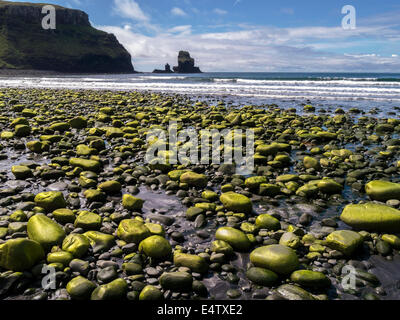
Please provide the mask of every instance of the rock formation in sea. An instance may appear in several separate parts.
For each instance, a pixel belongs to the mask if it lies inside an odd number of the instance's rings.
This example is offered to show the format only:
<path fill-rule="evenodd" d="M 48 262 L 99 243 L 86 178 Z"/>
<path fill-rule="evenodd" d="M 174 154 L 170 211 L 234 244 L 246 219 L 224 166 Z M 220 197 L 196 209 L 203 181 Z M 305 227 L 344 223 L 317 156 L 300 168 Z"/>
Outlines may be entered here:
<path fill-rule="evenodd" d="M 191 57 L 189 52 L 185 51 L 181 51 L 179 52 L 178 61 L 178 66 L 177 66 L 173 68 L 174 72 L 179 73 L 202 73 L 199 67 L 195 67 L 195 60 Z"/>
<path fill-rule="evenodd" d="M 135 73 L 132 63 L 131 56 L 128 52 L 118 41 L 114 35 L 96 29 L 91 26 L 88 15 L 84 11 L 70 9 L 53 5 L 56 9 L 56 29 L 43 29 L 41 20 L 47 15 L 42 13 L 42 9 L 45 4 L 38 4 L 23 2 L 16 2 L 0 1 L 0 69 L 29 70 L 41 70 L 77 73 Z"/>
<path fill-rule="evenodd" d="M 173 73 L 173 70 L 172 72 L 170 65 L 168 63 L 165 65 L 165 69 L 164 70 L 156 69 L 152 72 L 154 73 L 167 74 Z"/>

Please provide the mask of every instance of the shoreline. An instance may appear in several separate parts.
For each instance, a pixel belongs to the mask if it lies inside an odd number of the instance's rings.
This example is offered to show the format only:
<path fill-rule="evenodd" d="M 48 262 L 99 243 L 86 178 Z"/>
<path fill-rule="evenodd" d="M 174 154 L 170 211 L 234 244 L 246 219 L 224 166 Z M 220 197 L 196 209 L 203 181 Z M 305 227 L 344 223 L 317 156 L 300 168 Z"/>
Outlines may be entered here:
<path fill-rule="evenodd" d="M 239 110 L 223 103 L 212 107 L 208 103 L 190 101 L 182 95 L 84 90 L 24 89 L 0 89 L 0 115 L 8 121 L 1 121 L 0 177 L 5 187 L 2 200 L 6 207 L 0 211 L 0 243 L 17 246 L 13 234 L 29 242 L 24 226 L 26 221 L 33 229 L 36 219 L 43 219 L 44 226 L 61 237 L 45 240 L 61 248 L 65 259 L 59 260 L 58 254 L 49 257 L 74 269 L 77 263 L 93 262 L 81 276 L 103 290 L 108 290 L 106 283 L 113 283 L 119 301 L 146 295 L 145 286 L 152 286 L 152 294 L 169 299 L 269 300 L 398 299 L 400 295 L 394 288 L 398 279 L 389 273 L 400 264 L 398 247 L 390 242 L 400 230 L 400 224 L 384 223 L 385 219 L 357 226 L 358 220 L 372 214 L 373 206 L 364 207 L 363 202 L 373 202 L 383 212 L 400 215 L 400 145 L 400 119 L 387 120 L 365 117 L 358 125 L 349 113 L 330 115 L 319 114 L 310 109 L 303 115 L 274 106 L 264 109 L 250 106 Z M 149 145 L 146 134 L 154 127 L 168 128 L 168 120 L 177 119 L 186 128 L 206 129 L 253 129 L 256 136 L 255 168 L 250 177 L 237 174 L 234 166 L 227 164 L 200 164 L 176 165 L 144 162 Z M 41 297 L 50 300 L 74 297 L 74 277 L 79 274 L 60 271 L 65 279 L 60 289 L 71 283 L 65 292 L 44 291 L 36 284 L 27 299 Z M 342 287 L 343 269 L 347 264 L 356 268 L 358 286 L 350 291 Z M 64 238 L 78 235 L 91 240 L 78 256 L 75 246 L 64 245 Z M 164 281 L 165 273 L 188 288 L 184 293 Z M 40 255 L 24 262 L 23 270 L 30 270 L 45 257 Z M 9 256 L 7 262 L 0 261 L 2 270 L 17 268 L 12 263 L 22 257 Z M 99 298 L 99 290 L 90 285 L 84 299 Z M 30 232 L 30 240 L 37 241 L 49 254 L 51 247 Z M 280 257 L 269 264 L 269 250 Z M 254 259 L 254 250 L 260 250 L 260 260 Z M 10 297 L 19 298 L 17 294 L 9 292 Z M 381 182 L 387 191 L 381 193 Z M 378 186 L 370 182 L 380 179 Z M 10 250 L 11 255 L 21 252 Z"/>

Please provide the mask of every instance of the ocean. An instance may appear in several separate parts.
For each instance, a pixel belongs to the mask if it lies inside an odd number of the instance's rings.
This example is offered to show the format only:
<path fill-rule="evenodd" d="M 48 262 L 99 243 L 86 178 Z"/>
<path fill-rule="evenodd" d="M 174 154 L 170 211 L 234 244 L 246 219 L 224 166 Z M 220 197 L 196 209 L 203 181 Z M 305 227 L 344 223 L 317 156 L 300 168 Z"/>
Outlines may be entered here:
<path fill-rule="evenodd" d="M 400 104 L 400 73 L 385 74 L 381 73 L 214 73 L 192 74 L 160 74 L 142 73 L 140 74 L 116 75 L 84 75 L 33 77 L 0 77 L 0 87 L 73 89 L 116 90 L 135 90 L 160 92 L 172 94 L 183 94 L 195 98 L 208 100 L 212 103 L 223 100 L 231 104 L 240 106 L 248 104 L 263 105 L 276 104 L 280 107 L 289 108 L 297 108 L 301 111 L 304 104 L 311 104 L 317 107 L 327 108 L 329 113 L 339 107 L 345 109 L 358 108 L 367 113 L 374 109 L 374 114 L 385 116 L 398 111 Z"/>

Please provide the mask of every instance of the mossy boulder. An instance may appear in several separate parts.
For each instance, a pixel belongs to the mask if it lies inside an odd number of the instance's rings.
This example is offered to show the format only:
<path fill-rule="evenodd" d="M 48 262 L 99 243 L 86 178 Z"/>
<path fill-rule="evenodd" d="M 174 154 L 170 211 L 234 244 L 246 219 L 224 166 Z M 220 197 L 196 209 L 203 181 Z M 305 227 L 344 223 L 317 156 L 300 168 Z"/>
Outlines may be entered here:
<path fill-rule="evenodd" d="M 148 256 L 155 259 L 164 259 L 169 257 L 172 253 L 172 248 L 169 242 L 163 237 L 158 235 L 155 235 L 148 237 L 139 243 L 139 251 L 142 252 Z"/>
<path fill-rule="evenodd" d="M 260 185 L 259 194 L 263 196 L 275 197 L 281 193 L 281 187 L 277 185 L 273 184 L 263 183 L 261 184 Z"/>
<path fill-rule="evenodd" d="M 396 199 L 400 200 L 400 183 L 394 183 L 386 181 L 376 180 L 370 182 L 366 184 L 365 189 L 365 190 L 367 194 L 372 200 L 376 200 L 386 202 L 387 200 Z"/>
<path fill-rule="evenodd" d="M 27 226 L 27 232 L 30 239 L 35 241 L 39 243 L 46 250 L 50 250 L 52 246 L 62 245 L 61 244 L 66 236 L 66 234 L 62 227 L 56 222 L 46 216 L 42 214 L 36 214 L 29 219 Z"/>
<path fill-rule="evenodd" d="M 101 166 L 100 162 L 96 160 L 92 160 L 77 158 L 72 158 L 69 160 L 69 164 L 73 167 L 78 167 L 86 171 L 92 171 L 97 173 L 100 172 L 101 168 Z"/>
<path fill-rule="evenodd" d="M 400 211 L 394 208 L 385 205 L 373 203 L 365 203 L 363 204 L 352 204 L 345 207 L 340 217 L 343 222 L 357 230 L 361 230 L 377 232 L 391 232 L 396 233 L 400 232 Z"/>
<path fill-rule="evenodd" d="M 306 156 L 303 160 L 304 167 L 307 169 L 311 169 L 311 168 L 316 170 L 320 169 L 320 165 L 318 159 L 317 159 L 313 157 Z"/>
<path fill-rule="evenodd" d="M 298 248 L 300 246 L 301 242 L 300 238 L 295 234 L 292 232 L 285 232 L 281 237 L 279 243 L 281 245 L 287 246 L 288 247 L 294 249 Z"/>
<path fill-rule="evenodd" d="M 173 261 L 175 265 L 175 266 L 179 267 L 181 266 L 186 267 L 190 269 L 194 272 L 203 273 L 207 272 L 209 267 L 206 260 L 202 257 L 195 255 L 182 253 L 180 252 L 175 252 L 174 255 Z"/>
<path fill-rule="evenodd" d="M 113 235 L 111 235 L 96 231 L 88 231 L 83 234 L 89 241 L 94 253 L 105 251 L 111 248 L 114 244 L 115 243 L 115 239 Z"/>
<path fill-rule="evenodd" d="M 99 184 L 98 188 L 108 194 L 115 194 L 120 192 L 122 188 L 121 184 L 117 181 L 107 181 L 100 184 Z"/>
<path fill-rule="evenodd" d="M 77 228 L 81 228 L 86 231 L 92 230 L 96 230 L 100 229 L 102 223 L 102 219 L 101 216 L 92 212 L 86 211 L 81 211 L 75 220 L 74 225 Z"/>
<path fill-rule="evenodd" d="M 47 263 L 50 264 L 55 263 L 59 263 L 63 265 L 65 267 L 69 265 L 69 264 L 74 258 L 72 254 L 68 252 L 64 251 L 55 251 L 57 252 L 52 252 L 47 255 Z"/>
<path fill-rule="evenodd" d="M 138 244 L 145 239 L 151 236 L 150 230 L 146 227 L 144 223 L 140 221 L 132 219 L 125 219 L 120 222 L 117 231 L 117 236 L 121 239 L 129 243 L 136 243 Z"/>
<path fill-rule="evenodd" d="M 33 172 L 32 171 L 29 167 L 21 165 L 15 165 L 17 166 L 12 166 L 12 168 L 11 170 L 16 179 L 25 179 L 29 178 L 33 176 Z"/>
<path fill-rule="evenodd" d="M 44 251 L 42 247 L 38 242 L 28 239 L 22 238 L 17 239 L 11 239 L 0 245 L 0 266 L 5 269 L 15 271 L 23 271 L 31 269 L 35 264 L 44 259 L 45 255 Z"/>
<path fill-rule="evenodd" d="M 107 198 L 107 195 L 103 192 L 101 190 L 95 189 L 89 189 L 84 192 L 84 194 L 85 198 L 90 202 L 99 202 L 101 203 L 106 202 Z M 80 179 L 86 179 L 85 177 L 81 177 Z M 88 179 L 94 182 L 95 185 L 96 183 L 96 182 L 90 179 Z"/>
<path fill-rule="evenodd" d="M 295 251 L 288 247 L 281 245 L 270 245 L 258 248 L 252 251 L 250 255 L 250 261 L 257 267 L 265 268 L 280 274 L 286 275 L 291 273 L 298 268 L 299 264 L 298 256 Z"/>
<path fill-rule="evenodd" d="M 270 270 L 263 268 L 255 267 L 251 267 L 246 273 L 246 277 L 252 282 L 257 285 L 262 286 L 270 287 L 274 285 L 278 280 L 279 279 L 278 275 L 274 272 Z"/>
<path fill-rule="evenodd" d="M 144 200 L 140 199 L 128 194 L 124 194 L 122 200 L 122 204 L 125 209 L 133 211 L 139 211 L 142 209 L 144 202 Z"/>
<path fill-rule="evenodd" d="M 282 285 L 276 289 L 277 293 L 285 299 L 288 300 L 294 301 L 299 300 L 301 301 L 316 300 L 316 299 L 312 294 L 296 285 L 285 284 L 283 285 Z"/>
<path fill-rule="evenodd" d="M 294 272 L 291 275 L 290 279 L 295 283 L 305 287 L 318 288 L 329 287 L 331 284 L 331 282 L 328 277 L 327 277 L 321 272 L 312 271 L 308 270 L 298 270 Z"/>
<path fill-rule="evenodd" d="M 205 212 L 206 211 L 202 208 L 196 207 L 190 207 L 192 208 L 188 208 L 186 212 L 186 218 L 191 221 L 194 221 L 198 215 L 199 215 Z"/>
<path fill-rule="evenodd" d="M 143 288 L 139 295 L 139 300 L 142 301 L 159 301 L 164 299 L 163 293 L 157 288 L 156 287 L 151 285 L 148 285 Z"/>
<path fill-rule="evenodd" d="M 128 291 L 128 286 L 127 282 L 123 279 L 119 278 L 107 284 L 102 285 L 98 287 L 92 292 L 91 296 L 91 300 L 114 300 L 119 301 L 125 299 Z"/>
<path fill-rule="evenodd" d="M 245 252 L 249 250 L 251 246 L 251 243 L 245 233 L 241 231 L 234 228 L 228 227 L 220 227 L 216 232 L 215 236 L 217 240 L 221 240 L 226 242 L 230 245 L 231 245 L 234 250 L 241 251 Z"/>
<path fill-rule="evenodd" d="M 66 202 L 62 193 L 57 191 L 47 191 L 49 192 L 44 192 L 40 193 L 35 196 L 34 201 L 36 205 L 43 208 L 47 211 L 49 212 L 53 211 L 57 209 L 64 208 L 66 207 Z"/>
<path fill-rule="evenodd" d="M 181 183 L 185 183 L 190 187 L 199 188 L 203 188 L 207 186 L 208 181 L 207 177 L 203 174 L 199 174 L 194 172 L 188 171 L 190 172 L 186 172 L 180 176 L 180 181 Z"/>
<path fill-rule="evenodd" d="M 90 299 L 92 292 L 96 289 L 96 285 L 91 281 L 81 276 L 78 276 L 69 281 L 66 287 L 66 289 L 68 293 L 73 300 L 86 300 Z"/>
<path fill-rule="evenodd" d="M 250 214 L 252 211 L 252 204 L 251 200 L 247 197 L 243 195 L 233 192 L 229 192 L 225 193 L 220 196 L 220 200 L 226 209 L 237 213 L 241 213 Z"/>
<path fill-rule="evenodd" d="M 257 216 L 256 221 L 255 223 L 257 227 L 261 229 L 265 229 L 275 231 L 279 230 L 281 226 L 280 221 L 274 217 L 268 214 L 260 214 L 262 215 Z"/>
<path fill-rule="evenodd" d="M 363 242 L 363 237 L 359 233 L 349 230 L 337 230 L 328 235 L 325 242 L 327 246 L 331 248 L 339 251 L 343 253 L 348 256 L 350 256 L 360 247 Z"/>
<path fill-rule="evenodd" d="M 64 209 L 58 209 L 53 211 L 53 213 L 52 213 L 54 218 L 58 223 L 65 224 L 70 223 L 74 223 L 76 217 L 73 211 L 72 210 L 63 208 Z"/>
<path fill-rule="evenodd" d="M 90 244 L 89 239 L 85 236 L 81 234 L 77 234 L 73 233 L 69 235 L 63 240 L 62 246 L 62 250 L 63 250 L 70 253 L 76 258 L 80 258 L 84 256 L 87 252 L 89 248 Z"/>
<path fill-rule="evenodd" d="M 31 131 L 31 127 L 28 125 L 16 125 L 15 128 L 14 132 L 15 136 L 20 137 L 25 137 L 30 135 Z"/>
<path fill-rule="evenodd" d="M 192 290 L 192 287 L 193 279 L 192 275 L 186 272 L 165 272 L 167 273 L 163 273 L 159 279 L 160 284 L 164 290 L 170 290 L 176 292 L 187 292 Z"/>
<path fill-rule="evenodd" d="M 265 184 L 269 181 L 268 180 L 266 176 L 255 176 L 253 177 L 247 178 L 245 181 L 245 186 L 251 190 L 258 190 L 261 184 Z"/>
<path fill-rule="evenodd" d="M 225 241 L 221 240 L 216 240 L 211 243 L 211 251 L 217 253 L 221 253 L 228 257 L 232 255 L 234 252 L 234 250 L 230 244 Z"/>
<path fill-rule="evenodd" d="M 85 117 L 79 116 L 74 118 L 69 121 L 69 125 L 73 128 L 78 129 L 83 129 L 87 127 L 87 119 Z"/>

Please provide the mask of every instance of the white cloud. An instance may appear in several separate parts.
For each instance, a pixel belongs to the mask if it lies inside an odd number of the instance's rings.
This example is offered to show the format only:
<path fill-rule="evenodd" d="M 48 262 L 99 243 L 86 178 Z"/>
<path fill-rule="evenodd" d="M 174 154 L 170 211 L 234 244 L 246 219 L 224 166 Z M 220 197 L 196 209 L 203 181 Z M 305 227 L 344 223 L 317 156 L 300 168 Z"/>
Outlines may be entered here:
<path fill-rule="evenodd" d="M 221 15 L 226 15 L 228 12 L 225 10 L 217 8 L 216 8 L 212 11 L 216 14 Z"/>
<path fill-rule="evenodd" d="M 137 2 L 133 0 L 114 0 L 114 6 L 113 8 L 114 12 L 122 17 L 129 18 L 138 21 L 143 22 L 147 22 L 150 20 L 149 16 L 144 13 Z"/>
<path fill-rule="evenodd" d="M 187 15 L 185 11 L 184 12 L 181 8 L 175 7 L 171 9 L 171 14 L 175 15 L 176 16 L 185 16 Z"/>
<path fill-rule="evenodd" d="M 113 26 L 98 27 L 105 31 L 115 34 L 120 41 L 131 53 L 136 70 L 145 71 L 152 71 L 154 67 L 167 62 L 176 64 L 178 50 L 188 50 L 196 60 L 196 64 L 204 71 L 272 71 L 316 71 L 344 71 L 350 72 L 361 71 L 391 71 L 400 69 L 400 58 L 392 56 L 385 57 L 374 54 L 357 54 L 347 55 L 320 50 L 313 46 L 313 40 L 317 42 L 325 37 L 333 43 L 338 43 L 338 39 L 344 41 L 353 38 L 351 34 L 341 32 L 336 28 L 280 28 L 252 27 L 234 32 L 192 34 L 192 26 L 178 26 L 152 36 L 147 36 L 131 30 Z M 364 36 L 375 34 L 374 30 L 365 29 L 357 31 Z M 390 34 L 392 30 L 384 30 L 383 34 Z"/>

